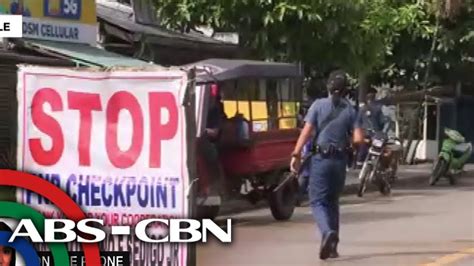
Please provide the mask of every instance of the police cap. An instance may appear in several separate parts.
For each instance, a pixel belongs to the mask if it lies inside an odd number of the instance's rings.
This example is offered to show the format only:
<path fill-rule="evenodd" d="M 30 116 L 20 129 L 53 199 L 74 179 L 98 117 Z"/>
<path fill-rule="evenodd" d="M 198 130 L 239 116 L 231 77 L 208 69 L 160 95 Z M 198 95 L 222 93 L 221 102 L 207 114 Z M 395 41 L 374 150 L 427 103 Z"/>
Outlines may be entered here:
<path fill-rule="evenodd" d="M 347 73 L 341 70 L 336 70 L 332 72 L 331 72 L 329 76 L 327 84 L 327 88 L 331 94 L 334 93 L 342 93 L 346 90 L 347 84 Z"/>

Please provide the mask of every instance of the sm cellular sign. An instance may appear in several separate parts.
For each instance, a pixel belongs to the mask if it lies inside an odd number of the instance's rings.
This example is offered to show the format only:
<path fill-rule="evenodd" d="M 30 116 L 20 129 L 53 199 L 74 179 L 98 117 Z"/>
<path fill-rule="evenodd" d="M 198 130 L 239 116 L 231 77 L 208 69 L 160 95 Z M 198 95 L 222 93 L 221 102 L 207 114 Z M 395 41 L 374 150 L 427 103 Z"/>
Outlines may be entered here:
<path fill-rule="evenodd" d="M 188 182 L 184 108 L 181 103 L 187 84 L 187 73 L 173 70 L 127 71 L 95 71 L 31 67 L 21 67 L 18 74 L 18 142 L 17 159 L 19 170 L 38 175 L 64 190 L 84 211 L 89 218 L 103 220 L 106 227 L 125 226 L 133 228 L 143 219 L 170 219 L 187 218 L 187 209 L 186 193 Z M 112 236 L 108 234 L 105 241 L 101 242 L 101 251 L 131 251 L 132 265 L 159 265 L 158 259 L 169 259 L 176 265 L 184 265 L 186 258 L 186 246 L 166 243 L 155 244 L 145 243 L 132 236 Z M 59 219 L 63 216 L 50 202 L 34 193 L 19 191 L 17 195 L 19 201 L 32 207 L 51 219 Z M 165 234 L 166 228 L 155 224 L 149 228 L 150 238 L 158 238 Z M 70 251 L 81 251 L 79 244 L 70 243 Z"/>

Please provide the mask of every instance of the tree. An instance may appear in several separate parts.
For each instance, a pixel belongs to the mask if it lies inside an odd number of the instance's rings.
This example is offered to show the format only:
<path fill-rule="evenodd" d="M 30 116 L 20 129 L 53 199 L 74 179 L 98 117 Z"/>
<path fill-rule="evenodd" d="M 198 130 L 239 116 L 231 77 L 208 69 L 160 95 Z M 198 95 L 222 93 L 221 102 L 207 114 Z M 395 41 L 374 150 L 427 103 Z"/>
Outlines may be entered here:
<path fill-rule="evenodd" d="M 242 46 L 252 48 L 255 52 L 254 56 L 261 59 L 299 61 L 303 63 L 308 74 L 316 72 L 320 73 L 339 66 L 347 70 L 359 79 L 362 84 L 361 100 L 365 98 L 364 90 L 368 85 L 368 77 L 370 73 L 386 65 L 387 57 L 392 55 L 396 43 L 402 35 L 430 38 L 435 28 L 427 18 L 431 15 L 427 12 L 428 1 L 390 0 L 338 0 L 326 1 L 296 0 L 155 0 L 162 25 L 176 30 L 189 31 L 203 25 L 210 26 L 218 31 L 233 31 L 239 34 Z"/>
<path fill-rule="evenodd" d="M 431 5 L 427 7 L 430 24 L 436 29 L 437 35 L 433 34 L 428 36 L 417 36 L 402 34 L 398 41 L 396 42 L 392 56 L 388 57 L 386 65 L 380 69 L 383 76 L 383 80 L 390 80 L 400 85 L 411 88 L 444 84 L 454 85 L 459 81 L 465 81 L 470 78 L 472 83 L 471 75 L 467 75 L 468 71 L 472 72 L 474 68 L 474 1 L 470 0 L 461 1 L 457 0 L 445 1 L 437 1 L 431 1 Z M 428 83 L 425 84 L 425 74 L 428 74 Z M 431 69 L 427 70 L 430 65 Z"/>
<path fill-rule="evenodd" d="M 433 29 L 433 34 L 425 36 L 402 33 L 395 45 L 392 55 L 387 58 L 386 65 L 380 69 L 384 76 L 382 80 L 390 80 L 407 88 L 422 89 L 409 95 L 409 99 L 423 101 L 433 86 L 442 85 L 442 90 L 452 95 L 456 86 L 466 82 L 471 78 L 471 85 L 474 79 L 468 73 L 474 71 L 474 31 L 474 1 L 470 0 L 461 1 L 457 0 L 435 0 L 427 1 L 425 7 L 427 20 Z M 410 139 L 415 137 L 416 120 L 422 118 L 422 114 L 427 115 L 427 110 L 422 112 L 424 106 L 420 104 L 414 110 L 414 117 L 409 121 L 408 134 Z"/>

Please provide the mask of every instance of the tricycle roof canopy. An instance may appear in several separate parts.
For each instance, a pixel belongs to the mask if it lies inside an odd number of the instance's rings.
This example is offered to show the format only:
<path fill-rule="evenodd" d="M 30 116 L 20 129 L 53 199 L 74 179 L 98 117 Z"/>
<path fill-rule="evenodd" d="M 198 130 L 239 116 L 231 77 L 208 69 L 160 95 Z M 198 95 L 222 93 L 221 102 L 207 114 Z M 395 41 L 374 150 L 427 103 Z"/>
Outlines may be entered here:
<path fill-rule="evenodd" d="M 257 78 L 285 78 L 300 77 L 301 75 L 299 67 L 295 64 L 285 63 L 270 62 L 250 60 L 215 59 L 208 59 L 184 66 L 188 68 L 196 67 L 198 69 L 197 74 L 197 82 L 205 82 L 222 81 L 248 77 Z M 205 69 L 205 71 L 200 71 L 200 69 Z"/>

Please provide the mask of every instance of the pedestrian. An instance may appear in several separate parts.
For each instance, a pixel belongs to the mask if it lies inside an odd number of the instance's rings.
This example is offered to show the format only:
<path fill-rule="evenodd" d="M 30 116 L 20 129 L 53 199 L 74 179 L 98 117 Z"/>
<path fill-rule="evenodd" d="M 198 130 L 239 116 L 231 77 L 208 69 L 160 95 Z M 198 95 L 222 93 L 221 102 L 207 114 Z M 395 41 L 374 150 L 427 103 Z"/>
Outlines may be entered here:
<path fill-rule="evenodd" d="M 205 168 L 210 177 L 208 191 L 204 193 L 208 196 L 217 196 L 226 197 L 226 189 L 224 171 L 219 159 L 218 143 L 222 135 L 222 126 L 227 117 L 226 116 L 222 102 L 221 95 L 216 86 L 211 86 L 211 95 L 209 104 L 205 131 L 202 137 L 198 141 L 198 154 L 202 157 L 205 164 Z"/>
<path fill-rule="evenodd" d="M 353 143 L 361 143 L 363 134 L 360 125 L 356 121 L 356 111 L 344 97 L 346 92 L 347 78 L 345 71 L 338 70 L 331 73 L 328 79 L 327 85 L 329 96 L 315 101 L 310 108 L 305 118 L 305 123 L 293 152 L 290 167 L 293 172 L 298 172 L 301 165 L 301 151 L 314 132 L 314 146 L 311 162 L 309 184 L 309 196 L 311 210 L 321 233 L 320 259 L 334 258 L 338 257 L 337 247 L 339 240 L 339 198 L 345 183 L 347 159 L 347 150 L 350 144 L 350 136 L 352 131 Z"/>

